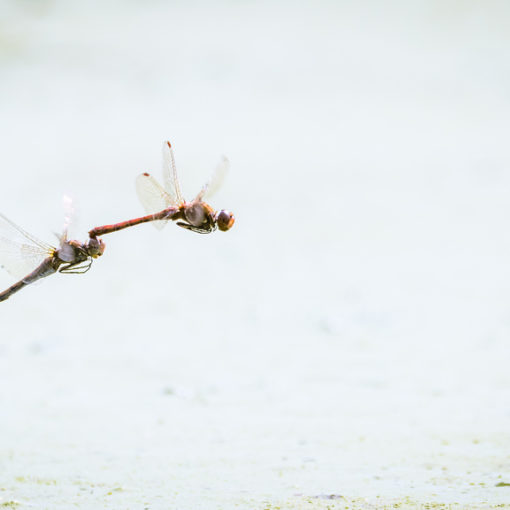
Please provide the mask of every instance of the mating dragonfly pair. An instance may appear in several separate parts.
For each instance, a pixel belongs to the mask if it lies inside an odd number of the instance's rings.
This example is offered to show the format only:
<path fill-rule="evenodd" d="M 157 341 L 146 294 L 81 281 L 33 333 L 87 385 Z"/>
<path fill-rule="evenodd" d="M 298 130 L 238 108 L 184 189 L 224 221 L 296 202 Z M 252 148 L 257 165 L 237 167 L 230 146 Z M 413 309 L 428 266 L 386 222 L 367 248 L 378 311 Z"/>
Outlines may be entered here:
<path fill-rule="evenodd" d="M 89 239 L 84 243 L 68 239 L 68 230 L 71 219 L 72 206 L 69 199 L 65 199 L 66 213 L 63 233 L 60 237 L 58 248 L 44 242 L 27 232 L 0 213 L 0 264 L 13 276 L 21 279 L 0 294 L 0 301 L 4 301 L 27 285 L 57 272 L 68 274 L 82 274 L 89 270 L 93 261 L 104 253 L 105 245 L 99 236 L 118 231 L 141 223 L 150 222 L 159 229 L 164 227 L 168 220 L 174 221 L 181 227 L 201 234 L 210 233 L 216 230 L 227 231 L 233 226 L 235 219 L 231 212 L 224 210 L 216 211 L 204 201 L 218 189 L 228 169 L 229 163 L 225 156 L 216 169 L 212 177 L 191 202 L 185 202 L 181 192 L 171 143 L 166 141 L 163 145 L 163 186 L 148 173 L 141 174 L 136 180 L 136 189 L 139 198 L 148 215 L 118 223 L 96 227 L 89 231 Z"/>

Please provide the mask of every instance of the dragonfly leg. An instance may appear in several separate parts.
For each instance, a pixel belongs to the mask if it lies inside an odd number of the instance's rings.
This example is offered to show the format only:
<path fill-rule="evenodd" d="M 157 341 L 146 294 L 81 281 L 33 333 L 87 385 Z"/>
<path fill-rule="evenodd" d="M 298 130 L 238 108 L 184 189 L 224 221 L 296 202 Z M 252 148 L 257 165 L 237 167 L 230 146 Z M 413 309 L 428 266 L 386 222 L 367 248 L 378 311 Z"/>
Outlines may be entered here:
<path fill-rule="evenodd" d="M 86 262 L 82 261 L 74 263 L 69 263 L 62 267 L 59 271 L 65 274 L 84 274 L 90 270 L 93 261 L 89 258 Z"/>
<path fill-rule="evenodd" d="M 181 227 L 188 230 L 198 233 L 203 234 L 207 234 L 212 232 L 216 229 L 214 228 L 207 227 L 205 228 L 201 227 L 197 227 L 185 222 L 178 221 L 176 224 Z"/>

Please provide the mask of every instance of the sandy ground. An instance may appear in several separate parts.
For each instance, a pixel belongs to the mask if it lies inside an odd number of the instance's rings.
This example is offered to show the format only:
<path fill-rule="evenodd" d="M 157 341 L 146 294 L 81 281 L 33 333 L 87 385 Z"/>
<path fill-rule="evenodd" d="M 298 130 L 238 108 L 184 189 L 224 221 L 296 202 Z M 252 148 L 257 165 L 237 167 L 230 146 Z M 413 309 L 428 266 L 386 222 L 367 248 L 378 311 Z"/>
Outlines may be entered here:
<path fill-rule="evenodd" d="M 503 2 L 217 3 L 25 1 L 0 0 L 0 211 L 48 242 L 62 225 L 61 196 L 70 191 L 80 203 L 79 239 L 93 226 L 141 215 L 133 180 L 140 171 L 159 173 L 161 142 L 168 137 L 173 142 L 186 196 L 194 196 L 222 153 L 231 158 L 232 170 L 212 205 L 233 209 L 238 220 L 232 232 L 201 237 L 169 225 L 161 233 L 146 225 L 104 238 L 108 250 L 85 277 L 56 275 L 0 304 L 0 508 L 224 509 L 463 508 L 510 507 L 510 290 L 509 239 L 510 9 Z M 13 281 L 2 271 L 2 289 Z"/>

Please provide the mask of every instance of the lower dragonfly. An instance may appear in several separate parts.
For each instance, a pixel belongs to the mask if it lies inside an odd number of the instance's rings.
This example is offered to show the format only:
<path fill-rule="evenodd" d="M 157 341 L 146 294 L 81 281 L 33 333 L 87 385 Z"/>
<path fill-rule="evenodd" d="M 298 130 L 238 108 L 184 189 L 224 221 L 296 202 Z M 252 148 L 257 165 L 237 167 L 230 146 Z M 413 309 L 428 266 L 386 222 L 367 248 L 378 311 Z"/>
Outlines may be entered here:
<path fill-rule="evenodd" d="M 203 200 L 211 196 L 219 187 L 229 167 L 229 162 L 226 156 L 222 158 L 211 178 L 202 188 L 196 197 L 190 202 L 186 202 L 182 195 L 176 169 L 175 160 L 170 142 L 166 141 L 163 145 L 163 186 L 147 172 L 139 175 L 136 181 L 136 188 L 139 199 L 149 215 L 118 223 L 96 227 L 89 232 L 89 236 L 93 238 L 150 221 L 159 229 L 163 227 L 168 220 L 176 221 L 178 226 L 202 234 L 210 233 L 216 230 L 227 231 L 232 227 L 235 221 L 234 215 L 226 210 L 216 211 Z"/>
<path fill-rule="evenodd" d="M 0 213 L 0 264 L 12 275 L 20 280 L 4 291 L 0 293 L 0 301 L 4 301 L 26 286 L 57 272 L 65 274 L 82 274 L 88 271 L 92 264 L 92 260 L 104 254 L 105 245 L 101 239 L 91 238 L 85 243 L 74 240 L 68 240 L 67 221 L 63 233 L 59 239 L 59 247 L 57 248 L 38 239 L 24 230 Z M 32 271 L 27 272 L 35 267 Z"/>

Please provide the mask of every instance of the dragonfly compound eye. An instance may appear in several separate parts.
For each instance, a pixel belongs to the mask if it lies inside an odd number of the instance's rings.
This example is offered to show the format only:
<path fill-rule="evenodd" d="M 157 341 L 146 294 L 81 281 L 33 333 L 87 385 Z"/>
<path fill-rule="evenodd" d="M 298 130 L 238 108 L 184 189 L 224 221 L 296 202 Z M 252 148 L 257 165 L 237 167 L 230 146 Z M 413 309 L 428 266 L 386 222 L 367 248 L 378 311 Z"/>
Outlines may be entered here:
<path fill-rule="evenodd" d="M 226 231 L 230 229 L 233 225 L 235 221 L 235 217 L 231 212 L 224 210 L 220 210 L 216 216 L 216 220 L 219 230 Z"/>

